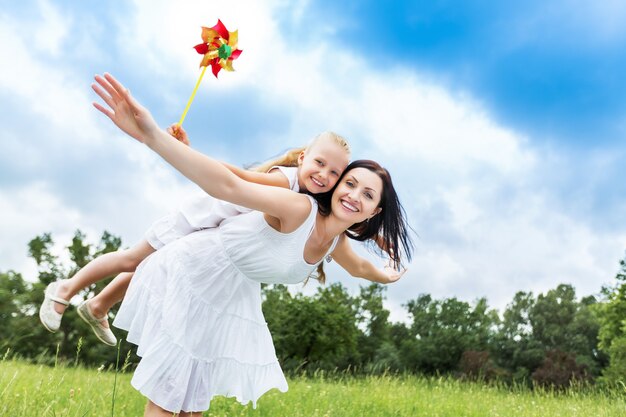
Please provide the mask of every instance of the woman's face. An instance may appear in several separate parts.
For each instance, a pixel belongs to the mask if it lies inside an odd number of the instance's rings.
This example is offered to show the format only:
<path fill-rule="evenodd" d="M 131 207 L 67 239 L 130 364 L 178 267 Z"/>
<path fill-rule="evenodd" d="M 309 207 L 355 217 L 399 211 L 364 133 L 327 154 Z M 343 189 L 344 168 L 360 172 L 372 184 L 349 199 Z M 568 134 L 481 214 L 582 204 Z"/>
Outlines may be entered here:
<path fill-rule="evenodd" d="M 375 173 L 365 168 L 358 167 L 347 172 L 338 184 L 332 196 L 331 207 L 332 212 L 335 216 L 352 224 L 359 223 L 372 217 L 382 211 L 378 206 L 382 197 L 383 187 L 382 179 Z"/>

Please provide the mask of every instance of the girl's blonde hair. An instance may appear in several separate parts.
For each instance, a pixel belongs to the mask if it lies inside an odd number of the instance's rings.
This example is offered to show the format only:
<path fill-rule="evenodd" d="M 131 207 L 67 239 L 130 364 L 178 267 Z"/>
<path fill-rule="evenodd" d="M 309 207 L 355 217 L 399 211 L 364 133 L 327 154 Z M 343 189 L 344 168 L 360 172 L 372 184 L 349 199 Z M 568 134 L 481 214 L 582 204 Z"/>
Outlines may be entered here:
<path fill-rule="evenodd" d="M 298 159 L 300 154 L 307 151 L 320 141 L 324 139 L 329 139 L 333 141 L 338 145 L 343 148 L 349 157 L 351 153 L 350 147 L 345 138 L 331 131 L 327 131 L 319 134 L 311 140 L 307 146 L 290 149 L 283 154 L 279 156 L 259 164 L 251 167 L 250 169 L 259 172 L 268 172 L 272 167 L 277 166 L 294 167 L 298 166 Z"/>
<path fill-rule="evenodd" d="M 297 167 L 300 154 L 307 151 L 320 141 L 324 139 L 328 139 L 333 141 L 343 149 L 350 158 L 351 150 L 349 144 L 345 138 L 332 131 L 327 131 L 319 134 L 311 140 L 306 147 L 300 147 L 287 150 L 285 153 L 277 157 L 250 168 L 251 170 L 259 172 L 268 172 L 273 166 Z M 325 274 L 322 261 L 318 266 L 315 275 L 311 275 L 322 284 L 325 283 Z"/>

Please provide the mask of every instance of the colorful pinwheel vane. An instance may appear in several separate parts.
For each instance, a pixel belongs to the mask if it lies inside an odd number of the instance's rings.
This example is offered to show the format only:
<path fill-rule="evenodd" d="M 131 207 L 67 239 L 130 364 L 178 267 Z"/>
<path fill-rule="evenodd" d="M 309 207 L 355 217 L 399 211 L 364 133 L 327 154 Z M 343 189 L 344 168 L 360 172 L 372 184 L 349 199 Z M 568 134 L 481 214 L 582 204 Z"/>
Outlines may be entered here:
<path fill-rule="evenodd" d="M 202 27 L 202 36 L 203 43 L 199 44 L 194 47 L 198 53 L 204 55 L 200 65 L 202 67 L 211 66 L 213 74 L 217 77 L 220 70 L 234 71 L 232 64 L 233 60 L 237 59 L 241 55 L 242 50 L 238 49 L 238 31 L 229 32 L 219 19 L 217 24 L 210 28 Z"/>
<path fill-rule="evenodd" d="M 211 66 L 212 72 L 216 78 L 221 69 L 228 71 L 234 71 L 232 62 L 241 55 L 242 50 L 238 49 L 238 31 L 229 32 L 219 18 L 217 24 L 211 28 L 203 27 L 201 35 L 203 43 L 199 44 L 194 47 L 198 53 L 204 55 L 200 64 L 203 68 L 195 87 L 179 121 L 177 125 L 181 126 L 198 89 L 207 67 Z"/>

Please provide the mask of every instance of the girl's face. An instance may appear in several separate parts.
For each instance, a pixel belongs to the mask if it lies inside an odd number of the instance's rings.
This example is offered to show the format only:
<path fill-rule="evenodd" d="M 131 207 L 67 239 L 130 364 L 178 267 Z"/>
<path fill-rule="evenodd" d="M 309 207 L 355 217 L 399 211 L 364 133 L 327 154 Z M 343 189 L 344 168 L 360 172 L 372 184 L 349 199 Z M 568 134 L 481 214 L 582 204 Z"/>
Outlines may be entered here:
<path fill-rule="evenodd" d="M 365 168 L 358 167 L 351 170 L 345 174 L 333 193 L 331 203 L 331 209 L 333 214 L 340 219 L 352 224 L 359 223 L 372 217 L 382 211 L 378 206 L 382 198 L 383 186 L 382 179 L 375 173 Z"/>
<path fill-rule="evenodd" d="M 349 157 L 345 149 L 332 139 L 328 138 L 320 138 L 304 152 L 300 154 L 298 161 L 299 165 L 298 176 L 298 181 L 300 190 L 306 190 L 314 194 L 327 192 L 333 188 L 339 178 L 349 162 Z"/>

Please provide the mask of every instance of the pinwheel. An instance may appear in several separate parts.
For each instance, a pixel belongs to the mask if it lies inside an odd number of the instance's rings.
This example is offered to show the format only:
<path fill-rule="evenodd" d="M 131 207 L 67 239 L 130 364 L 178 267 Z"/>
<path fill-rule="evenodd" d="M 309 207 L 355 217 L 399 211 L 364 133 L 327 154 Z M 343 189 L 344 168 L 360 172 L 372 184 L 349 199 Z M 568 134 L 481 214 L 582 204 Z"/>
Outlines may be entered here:
<path fill-rule="evenodd" d="M 198 53 L 204 55 L 202 60 L 199 66 L 206 67 L 211 64 L 213 74 L 217 77 L 220 70 L 234 71 L 232 65 L 232 61 L 240 56 L 242 50 L 238 49 L 238 31 L 229 32 L 219 19 L 217 24 L 211 28 L 203 27 L 201 36 L 204 43 L 199 44 L 194 47 Z"/>
<path fill-rule="evenodd" d="M 217 24 L 210 28 L 206 27 L 202 27 L 201 39 L 204 41 L 194 47 L 197 52 L 203 56 L 199 66 L 203 68 L 189 100 L 177 125 L 181 126 L 198 89 L 207 67 L 211 66 L 212 72 L 216 78 L 221 69 L 228 71 L 234 71 L 232 62 L 240 56 L 242 52 L 238 47 L 238 31 L 229 32 L 219 18 Z"/>

